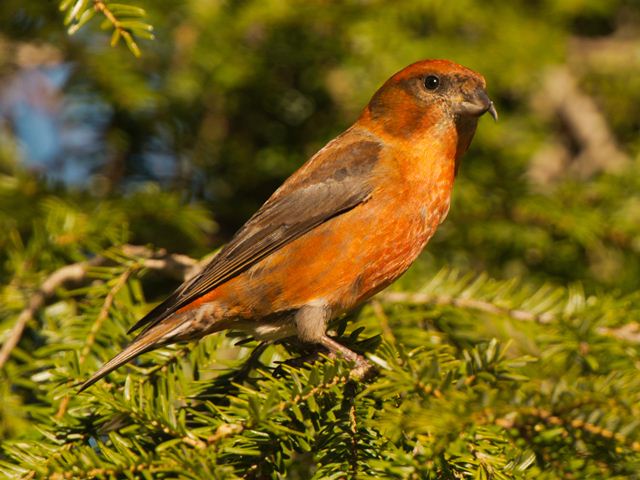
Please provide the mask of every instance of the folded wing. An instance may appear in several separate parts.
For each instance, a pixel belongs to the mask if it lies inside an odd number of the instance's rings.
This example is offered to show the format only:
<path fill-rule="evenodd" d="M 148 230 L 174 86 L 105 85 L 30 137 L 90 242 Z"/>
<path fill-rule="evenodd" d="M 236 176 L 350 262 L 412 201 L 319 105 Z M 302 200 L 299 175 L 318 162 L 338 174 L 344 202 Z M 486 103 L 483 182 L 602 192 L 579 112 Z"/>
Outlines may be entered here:
<path fill-rule="evenodd" d="M 146 325 L 145 332 L 183 307 L 250 268 L 269 255 L 323 223 L 354 208 L 368 199 L 372 192 L 370 179 L 382 146 L 373 139 L 356 136 L 353 142 L 345 142 L 344 134 L 340 142 L 331 142 L 291 177 L 249 220 L 209 264 L 197 276 L 181 285 L 173 294 L 134 325 L 130 332 Z"/>

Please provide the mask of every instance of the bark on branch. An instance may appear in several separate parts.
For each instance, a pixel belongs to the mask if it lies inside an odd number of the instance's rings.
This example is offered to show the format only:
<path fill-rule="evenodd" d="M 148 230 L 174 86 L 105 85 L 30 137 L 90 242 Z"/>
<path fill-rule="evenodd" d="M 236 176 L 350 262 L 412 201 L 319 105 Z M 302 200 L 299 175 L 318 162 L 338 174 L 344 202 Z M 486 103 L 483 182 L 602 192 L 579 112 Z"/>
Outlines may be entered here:
<path fill-rule="evenodd" d="M 31 297 L 26 306 L 19 315 L 16 322 L 0 350 L 0 369 L 4 366 L 22 336 L 27 325 L 34 317 L 37 312 L 46 305 L 47 301 L 54 297 L 58 289 L 70 285 L 86 283 L 89 278 L 89 273 L 92 267 L 107 265 L 114 262 L 107 256 L 97 256 L 87 261 L 65 266 L 55 271 L 46 278 L 40 287 Z M 140 258 L 143 268 L 153 270 L 181 281 L 189 278 L 200 270 L 201 265 L 198 261 L 185 255 L 167 253 L 165 250 L 153 250 L 143 246 L 125 245 L 120 248 L 122 253 L 127 256 Z"/>
<path fill-rule="evenodd" d="M 89 279 L 91 267 L 107 265 L 114 262 L 109 256 L 96 256 L 90 260 L 66 266 L 55 271 L 45 279 L 41 286 L 31 297 L 26 306 L 19 315 L 14 326 L 0 350 L 0 369 L 4 366 L 22 336 L 27 325 L 35 315 L 55 294 L 58 289 L 69 285 L 86 283 Z M 375 298 L 384 303 L 402 303 L 422 305 L 449 305 L 459 308 L 476 310 L 495 315 L 503 315 L 519 321 L 527 321 L 546 324 L 556 321 L 557 317 L 550 312 L 538 313 L 517 309 L 509 309 L 484 300 L 423 293 L 385 292 Z M 145 246 L 123 245 L 120 251 L 126 256 L 137 258 L 141 263 L 142 268 L 153 270 L 180 281 L 188 279 L 200 271 L 211 257 L 199 261 L 185 255 L 168 253 L 164 250 L 153 250 Z M 599 327 L 597 330 L 599 334 L 615 337 L 633 343 L 640 343 L 640 336 L 636 323 L 617 328 Z"/>
<path fill-rule="evenodd" d="M 606 119 L 593 99 L 579 88 L 573 73 L 566 67 L 558 67 L 548 71 L 545 76 L 540 93 L 532 99 L 532 106 L 541 116 L 559 122 L 559 133 L 545 144 L 533 158 L 529 170 L 529 177 L 536 183 L 545 185 L 568 174 L 578 178 L 585 179 L 601 172 L 619 173 L 629 162 L 629 158 L 619 147 Z"/>

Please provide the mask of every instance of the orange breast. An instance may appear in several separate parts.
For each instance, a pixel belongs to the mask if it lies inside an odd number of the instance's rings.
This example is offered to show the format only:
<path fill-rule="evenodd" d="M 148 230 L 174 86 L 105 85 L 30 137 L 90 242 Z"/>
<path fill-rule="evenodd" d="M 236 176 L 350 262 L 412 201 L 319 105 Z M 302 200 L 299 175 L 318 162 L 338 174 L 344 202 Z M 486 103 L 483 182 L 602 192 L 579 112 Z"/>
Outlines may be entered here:
<path fill-rule="evenodd" d="M 294 309 L 315 300 L 326 300 L 334 315 L 348 310 L 384 288 L 404 273 L 420 253 L 448 210 L 454 175 L 454 156 L 448 157 L 432 150 L 435 158 L 396 159 L 391 152 L 380 167 L 378 174 L 379 183 L 370 200 L 349 211 L 326 222 L 268 257 L 244 273 L 222 285 L 203 298 L 201 303 L 214 300 L 225 305 L 228 317 L 259 319 L 275 313 Z M 407 165 L 409 161 L 422 162 L 418 166 Z"/>

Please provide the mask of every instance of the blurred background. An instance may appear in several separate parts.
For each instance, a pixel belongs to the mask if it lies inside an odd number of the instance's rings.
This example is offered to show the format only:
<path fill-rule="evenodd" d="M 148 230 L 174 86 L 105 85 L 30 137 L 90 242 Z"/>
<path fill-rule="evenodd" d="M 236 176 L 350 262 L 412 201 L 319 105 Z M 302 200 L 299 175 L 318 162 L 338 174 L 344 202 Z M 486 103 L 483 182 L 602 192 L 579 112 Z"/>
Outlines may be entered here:
<path fill-rule="evenodd" d="M 127 240 L 199 255 L 224 242 L 292 171 L 353 121 L 381 82 L 405 65 L 423 58 L 449 58 L 484 74 L 501 117 L 497 125 L 484 118 L 460 172 L 450 216 L 425 253 L 423 263 L 435 269 L 443 265 L 488 272 L 500 278 L 523 276 L 561 283 L 581 280 L 586 286 L 634 290 L 640 283 L 640 192 L 637 171 L 640 142 L 640 3 L 633 0 L 554 0 L 499 2 L 419 0 L 382 1 L 210 0 L 137 2 L 146 9 L 157 39 L 139 41 L 143 56 L 137 60 L 122 43 L 113 49 L 97 18 L 71 37 L 66 33 L 56 2 L 2 0 L 0 8 L 0 258 L 5 262 L 13 244 L 27 243 L 34 234 L 34 217 L 49 225 L 48 241 L 65 256 Z M 64 223 L 60 202 L 77 216 Z"/>
<path fill-rule="evenodd" d="M 194 473 L 190 478 L 211 478 L 223 468 L 237 476 L 215 478 L 286 478 L 270 473 L 287 471 L 288 478 L 346 478 L 352 467 L 351 440 L 363 438 L 359 460 L 377 458 L 380 478 L 638 478 L 640 459 L 640 348 L 640 2 L 636 0 L 351 0 L 336 2 L 317 0 L 130 0 L 147 11 L 132 27 L 143 32 L 145 21 L 154 26 L 155 40 L 136 37 L 139 59 L 121 42 L 111 47 L 112 26 L 99 14 L 71 36 L 63 19 L 74 4 L 91 12 L 104 1 L 0 0 L 0 420 L 0 476 L 51 478 L 77 467 L 77 478 L 133 478 L 146 464 Z M 355 401 L 341 384 L 318 396 L 322 409 L 307 402 L 304 422 L 282 405 L 324 374 L 274 380 L 262 371 L 244 383 L 255 390 L 243 390 L 226 378 L 256 344 L 237 347 L 233 338 L 215 334 L 196 345 L 159 350 L 120 370 L 82 396 L 68 393 L 128 340 L 126 329 L 178 284 L 150 271 L 115 247 L 129 242 L 200 258 L 222 245 L 292 171 L 355 120 L 374 92 L 389 76 L 412 62 L 427 58 L 448 58 L 484 74 L 501 119 L 483 118 L 457 177 L 450 214 L 412 270 L 385 294 L 365 306 L 343 338 L 357 345 L 390 365 Z M 106 255 L 113 263 L 90 269 L 84 283 L 42 293 L 60 267 Z M 261 357 L 267 366 L 292 354 L 275 345 Z M 185 443 L 183 438 L 221 441 L 221 449 Z M 228 430 L 229 418 L 250 426 L 244 432 Z M 234 405 L 252 405 L 242 395 L 261 404 L 255 409 L 228 410 Z M 227 428 L 230 437 L 219 437 L 217 428 Z"/>

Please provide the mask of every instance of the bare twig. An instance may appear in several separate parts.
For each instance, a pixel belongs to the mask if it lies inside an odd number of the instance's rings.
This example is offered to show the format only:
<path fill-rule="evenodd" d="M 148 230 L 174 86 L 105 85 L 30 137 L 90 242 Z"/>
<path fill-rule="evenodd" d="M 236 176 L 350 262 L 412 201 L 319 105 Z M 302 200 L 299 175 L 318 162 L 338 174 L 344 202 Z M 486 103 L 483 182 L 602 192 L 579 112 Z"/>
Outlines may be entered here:
<path fill-rule="evenodd" d="M 358 447 L 359 449 L 358 440 L 358 428 L 356 406 L 354 395 L 350 395 L 349 401 L 350 401 L 349 411 L 350 449 L 351 454 L 350 459 L 351 473 L 354 479 L 358 477 L 358 464 L 359 454 Z"/>
<path fill-rule="evenodd" d="M 94 9 L 102 13 L 106 18 L 115 28 L 121 30 L 125 30 L 121 25 L 121 23 L 115 16 L 107 6 L 103 0 L 94 0 Z"/>
<path fill-rule="evenodd" d="M 126 283 L 130 276 L 133 272 L 135 268 L 129 268 L 122 273 L 108 293 L 104 300 L 103 305 L 90 330 L 79 358 L 79 366 L 83 365 L 95 341 L 97 335 L 105 320 L 107 319 L 117 293 Z M 60 405 L 56 414 L 56 418 L 61 418 L 66 412 L 71 397 L 67 394 L 61 401 Z"/>
<path fill-rule="evenodd" d="M 372 299 L 371 304 L 372 308 L 375 315 L 378 319 L 384 338 L 388 341 L 395 344 L 396 340 L 392 330 L 389 325 L 389 320 L 380 301 L 377 299 Z"/>
<path fill-rule="evenodd" d="M 557 67 L 547 72 L 540 93 L 532 99 L 533 106 L 542 116 L 560 121 L 562 134 L 545 144 L 532 160 L 529 175 L 534 182 L 545 185 L 569 173 L 579 178 L 588 178 L 599 172 L 619 172 L 629 163 L 629 159 L 620 149 L 606 119 L 598 107 L 593 98 L 581 91 L 572 72 L 567 67 Z"/>
<path fill-rule="evenodd" d="M 515 320 L 543 324 L 549 324 L 558 320 L 558 316 L 550 312 L 538 313 L 517 309 L 511 309 L 499 306 L 488 301 L 465 298 L 459 298 L 451 296 L 422 293 L 394 292 L 386 292 L 377 296 L 382 302 L 424 305 L 453 306 L 459 308 L 476 310 L 495 315 L 507 316 Z M 632 322 L 615 328 L 601 326 L 596 328 L 596 332 L 601 335 L 610 336 L 634 344 L 640 344 L 640 324 Z"/>
<path fill-rule="evenodd" d="M 392 303 L 426 304 L 435 305 L 448 305 L 460 308 L 477 310 L 496 315 L 506 315 L 516 320 L 536 322 L 542 324 L 548 324 L 556 319 L 554 314 L 547 312 L 541 314 L 518 309 L 510 309 L 502 307 L 488 301 L 484 301 L 475 299 L 461 298 L 445 295 L 439 295 L 423 293 L 391 292 L 387 292 L 378 296 L 383 302 Z"/>
<path fill-rule="evenodd" d="M 177 280 L 182 281 L 187 280 L 199 272 L 202 268 L 211 259 L 207 256 L 201 262 L 186 255 L 178 254 L 169 254 L 163 248 L 155 251 L 143 246 L 126 244 L 122 247 L 122 251 L 126 256 L 140 257 L 144 258 L 143 263 L 144 268 L 160 272 Z"/>
<path fill-rule="evenodd" d="M 219 426 L 214 434 L 209 436 L 206 441 L 207 445 L 213 445 L 219 442 L 225 438 L 242 433 L 246 429 L 246 424 L 241 423 L 232 424 L 226 423 Z"/>
<path fill-rule="evenodd" d="M 37 311 L 45 305 L 46 301 L 54 295 L 55 290 L 66 284 L 79 282 L 85 278 L 89 267 L 101 264 L 104 260 L 101 256 L 86 262 L 82 262 L 66 266 L 59 269 L 52 273 L 42 284 L 39 290 L 34 293 L 30 299 L 27 306 L 20 314 L 7 339 L 0 350 L 0 369 L 6 363 L 13 349 L 18 343 L 27 324 L 34 316 Z"/>
<path fill-rule="evenodd" d="M 126 283 L 133 272 L 131 268 L 124 271 L 119 277 L 105 298 L 103 305 L 89 333 L 79 359 L 79 364 L 82 365 L 86 359 L 95 341 L 97 335 L 102 325 L 107 318 L 117 293 Z"/>
<path fill-rule="evenodd" d="M 626 341 L 630 343 L 640 344 L 640 324 L 637 322 L 632 322 L 616 328 L 612 328 L 602 327 L 598 328 L 598 333 L 605 335 L 614 337 L 620 340 Z"/>
<path fill-rule="evenodd" d="M 108 256 L 97 256 L 88 261 L 81 262 L 63 267 L 57 270 L 44 280 L 41 286 L 31 297 L 25 309 L 20 313 L 16 322 L 0 351 L 0 369 L 4 366 L 13 350 L 19 342 L 28 322 L 33 319 L 37 311 L 43 307 L 54 295 L 56 290 L 66 285 L 86 282 L 91 268 L 97 266 L 103 265 L 113 262 Z M 169 254 L 164 250 L 154 251 L 144 246 L 124 245 L 121 250 L 126 256 L 141 257 L 141 266 L 152 270 L 161 272 L 181 281 L 189 278 L 197 273 L 203 265 L 196 260 L 184 255 L 174 254 Z"/>
<path fill-rule="evenodd" d="M 600 72 L 613 72 L 618 75 L 622 72 L 637 73 L 640 68 L 640 58 L 637 54 L 637 50 L 640 40 L 640 32 L 635 21 L 628 18 L 626 24 L 620 25 L 612 35 L 592 37 L 574 37 L 570 39 L 569 45 L 568 60 L 572 69 L 584 70 L 596 70 Z"/>
<path fill-rule="evenodd" d="M 553 412 L 543 408 L 531 407 L 527 406 L 512 411 L 508 416 L 495 418 L 495 415 L 490 421 L 504 428 L 510 429 L 527 422 L 527 417 L 532 417 L 538 419 L 552 427 L 561 427 L 564 431 L 564 435 L 568 434 L 569 430 L 581 430 L 589 434 L 599 436 L 610 442 L 614 441 L 623 446 L 629 448 L 635 452 L 640 452 L 640 442 L 634 441 L 624 434 L 582 419 L 576 418 L 567 418 L 557 412 Z"/>

